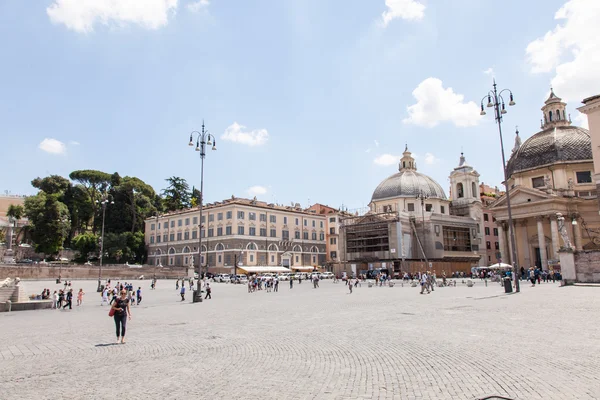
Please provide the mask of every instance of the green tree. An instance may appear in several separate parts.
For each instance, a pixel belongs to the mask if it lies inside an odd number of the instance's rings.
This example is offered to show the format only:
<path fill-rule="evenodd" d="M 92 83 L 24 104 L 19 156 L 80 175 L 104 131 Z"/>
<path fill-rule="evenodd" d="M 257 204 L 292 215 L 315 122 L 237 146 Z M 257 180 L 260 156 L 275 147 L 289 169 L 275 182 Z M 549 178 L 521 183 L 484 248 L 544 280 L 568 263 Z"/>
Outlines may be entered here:
<path fill-rule="evenodd" d="M 62 195 L 71 185 L 70 181 L 67 179 L 57 175 L 53 175 L 43 178 L 35 178 L 31 183 L 34 187 L 45 192 L 47 194 L 57 194 Z"/>
<path fill-rule="evenodd" d="M 73 246 L 80 254 L 81 258 L 88 258 L 91 253 L 97 252 L 98 248 L 98 236 L 92 233 L 84 233 L 78 235 L 74 237 L 72 242 Z"/>
<path fill-rule="evenodd" d="M 191 196 L 190 206 L 193 208 L 195 208 L 200 204 L 201 192 L 197 189 L 194 187 L 192 187 Z"/>
<path fill-rule="evenodd" d="M 58 200 L 59 194 L 49 194 L 42 190 L 35 196 L 31 196 L 25 199 L 25 214 L 29 219 L 33 241 L 37 252 L 42 252 L 49 255 L 55 255 L 61 250 L 65 239 L 68 235 L 70 230 L 70 224 L 69 211 L 66 205 Z"/>
<path fill-rule="evenodd" d="M 24 207 L 21 205 L 10 204 L 6 213 L 7 217 L 12 218 L 16 221 L 20 220 L 23 217 L 24 213 Z"/>
<path fill-rule="evenodd" d="M 166 211 L 175 211 L 190 207 L 190 197 L 189 186 L 183 178 L 173 176 L 167 179 L 168 184 L 167 188 L 162 191 L 162 194 L 164 198 L 164 203 Z"/>
<path fill-rule="evenodd" d="M 95 219 L 98 214 L 99 204 L 96 202 L 101 200 L 101 194 L 106 193 L 115 177 L 112 175 L 101 171 L 93 170 L 75 170 L 69 175 L 70 179 L 80 184 L 85 192 L 88 194 L 93 213 L 91 224 L 93 233 L 96 233 L 97 224 L 95 223 Z"/>

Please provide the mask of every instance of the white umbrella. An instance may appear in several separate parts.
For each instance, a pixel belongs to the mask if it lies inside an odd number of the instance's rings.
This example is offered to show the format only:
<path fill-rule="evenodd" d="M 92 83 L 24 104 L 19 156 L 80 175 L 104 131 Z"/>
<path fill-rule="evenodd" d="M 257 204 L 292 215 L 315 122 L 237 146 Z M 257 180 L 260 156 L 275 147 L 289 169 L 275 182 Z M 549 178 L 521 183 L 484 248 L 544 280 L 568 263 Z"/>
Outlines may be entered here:
<path fill-rule="evenodd" d="M 494 264 L 486 268 L 491 269 L 512 269 L 512 266 L 508 264 L 502 263 L 496 263 L 498 264 Z"/>

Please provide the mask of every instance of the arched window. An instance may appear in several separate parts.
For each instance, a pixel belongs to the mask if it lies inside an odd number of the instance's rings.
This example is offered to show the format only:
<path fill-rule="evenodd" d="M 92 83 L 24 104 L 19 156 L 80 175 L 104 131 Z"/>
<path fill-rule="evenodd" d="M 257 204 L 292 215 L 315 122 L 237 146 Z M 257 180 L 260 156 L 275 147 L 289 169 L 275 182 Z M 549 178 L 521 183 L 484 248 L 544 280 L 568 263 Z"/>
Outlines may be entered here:
<path fill-rule="evenodd" d="M 172 247 L 171 247 L 168 252 L 170 254 L 175 254 L 176 252 L 174 248 Z"/>
<path fill-rule="evenodd" d="M 559 120 L 561 119 L 560 114 L 560 110 L 556 110 L 556 119 Z"/>
<path fill-rule="evenodd" d="M 295 252 L 302 252 L 302 250 L 300 246 L 298 245 L 296 245 L 294 246 L 292 251 Z"/>
<path fill-rule="evenodd" d="M 225 249 L 224 245 L 222 243 L 218 243 L 215 247 L 215 250 L 218 251 L 224 251 Z"/>
<path fill-rule="evenodd" d="M 553 116 L 552 111 L 549 111 L 549 121 L 552 121 L 553 120 Z"/>
<path fill-rule="evenodd" d="M 278 246 L 275 244 L 270 244 L 268 248 L 268 251 L 279 251 Z"/>
<path fill-rule="evenodd" d="M 475 182 L 472 182 L 472 196 L 475 198 L 479 197 L 478 196 L 477 190 Z"/>
<path fill-rule="evenodd" d="M 187 246 L 185 246 L 182 251 L 182 253 L 190 253 L 190 248 Z"/>
<path fill-rule="evenodd" d="M 162 253 L 161 249 L 157 249 L 156 251 L 156 255 L 161 255 Z"/>
<path fill-rule="evenodd" d="M 457 186 L 457 194 L 458 198 L 460 198 L 464 197 L 464 190 L 463 185 L 462 183 L 458 183 Z"/>
<path fill-rule="evenodd" d="M 318 253 L 318 251 L 317 247 L 313 246 L 312 246 L 310 250 L 311 253 Z"/>
<path fill-rule="evenodd" d="M 257 250 L 257 245 L 255 243 L 251 242 L 249 243 L 248 244 L 246 248 L 248 250 Z"/>

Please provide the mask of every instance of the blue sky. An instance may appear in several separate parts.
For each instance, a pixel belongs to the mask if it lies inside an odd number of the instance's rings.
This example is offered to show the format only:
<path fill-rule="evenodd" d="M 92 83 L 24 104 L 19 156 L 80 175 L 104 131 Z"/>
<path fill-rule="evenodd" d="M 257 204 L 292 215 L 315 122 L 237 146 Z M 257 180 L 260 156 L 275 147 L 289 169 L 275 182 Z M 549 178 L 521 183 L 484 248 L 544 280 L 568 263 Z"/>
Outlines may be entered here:
<path fill-rule="evenodd" d="M 284 203 L 320 203 L 351 208 L 366 206 L 377 183 L 397 171 L 397 163 L 406 143 L 417 156 L 419 170 L 435 178 L 448 193 L 448 174 L 457 164 L 462 149 L 485 183 L 498 186 L 502 179 L 498 132 L 491 115 L 479 118 L 479 100 L 489 91 L 494 75 L 501 88 L 512 88 L 517 102 L 504 119 L 505 148 L 509 157 L 517 124 L 524 140 L 538 130 L 542 104 L 552 83 L 557 94 L 569 102 L 568 109 L 578 125 L 585 124 L 575 109 L 584 97 L 600 93 L 600 53 L 599 36 L 600 0 L 555 0 L 487 2 L 476 0 L 252 0 L 50 0 L 33 2 L 0 0 L 0 91 L 0 131 L 2 136 L 4 169 L 0 189 L 15 194 L 34 194 L 30 181 L 37 176 L 68 173 L 77 169 L 95 169 L 140 177 L 160 192 L 168 176 L 180 176 L 199 187 L 199 155 L 187 146 L 190 131 L 200 129 L 204 118 L 207 129 L 217 137 L 218 151 L 208 153 L 205 164 L 205 199 L 210 202 L 237 195 Z"/>

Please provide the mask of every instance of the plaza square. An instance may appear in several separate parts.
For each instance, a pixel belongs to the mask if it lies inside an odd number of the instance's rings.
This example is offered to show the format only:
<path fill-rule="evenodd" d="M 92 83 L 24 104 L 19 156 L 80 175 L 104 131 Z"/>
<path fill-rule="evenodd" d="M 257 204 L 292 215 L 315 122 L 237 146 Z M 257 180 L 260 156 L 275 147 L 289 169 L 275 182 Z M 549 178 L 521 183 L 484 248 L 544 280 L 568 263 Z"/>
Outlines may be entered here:
<path fill-rule="evenodd" d="M 594 321 L 600 304 L 597 287 L 563 287 L 548 282 L 532 287 L 524 282 L 520 294 L 506 295 L 499 284 L 476 280 L 470 289 L 459 280 L 456 287 L 440 287 L 428 295 L 419 295 L 419 288 L 397 281 L 394 287 L 369 287 L 365 282 L 350 294 L 345 283 L 322 280 L 316 290 L 310 282 L 290 284 L 281 281 L 279 292 L 258 291 L 250 294 L 245 285 L 211 283 L 214 297 L 199 304 L 191 304 L 191 295 L 182 302 L 174 280 L 159 280 L 155 291 L 150 289 L 150 280 L 134 281 L 134 288 L 142 287 L 143 299 L 139 306 L 133 306 L 126 344 L 114 344 L 114 321 L 107 316 L 109 307 L 101 305 L 95 281 L 72 281 L 73 290 L 85 289 L 83 305 L 69 310 L 26 311 L 0 314 L 0 397 L 4 399 L 108 399 L 120 396 L 153 399 L 170 398 L 261 399 L 474 399 L 494 394 L 516 399 L 595 399 L 600 397 L 600 336 Z M 60 285 L 47 281 L 24 281 L 27 292 L 36 293 L 48 287 L 53 291 Z"/>

